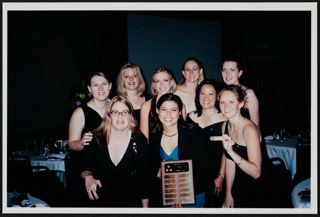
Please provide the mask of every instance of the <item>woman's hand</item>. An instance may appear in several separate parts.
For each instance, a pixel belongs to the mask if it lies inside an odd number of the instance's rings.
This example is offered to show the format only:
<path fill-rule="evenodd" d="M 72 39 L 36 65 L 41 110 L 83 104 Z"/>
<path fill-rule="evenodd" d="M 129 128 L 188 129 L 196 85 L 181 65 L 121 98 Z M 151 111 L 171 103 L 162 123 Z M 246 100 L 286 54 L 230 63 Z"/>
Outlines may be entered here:
<path fill-rule="evenodd" d="M 175 204 L 171 207 L 176 208 L 182 208 L 185 207 L 181 204 Z"/>
<path fill-rule="evenodd" d="M 100 180 L 96 179 L 91 175 L 89 175 L 85 177 L 85 182 L 86 190 L 88 194 L 89 199 L 92 200 L 98 200 L 99 198 L 97 192 L 97 187 L 102 187 Z"/>
<path fill-rule="evenodd" d="M 220 192 L 221 193 L 223 189 L 224 178 L 223 177 L 219 175 L 214 181 L 215 188 L 214 191 L 214 195 L 219 196 Z"/>
<path fill-rule="evenodd" d="M 233 198 L 231 194 L 226 194 L 226 197 L 224 202 L 222 206 L 222 208 L 233 208 L 234 206 L 234 202 Z"/>
<path fill-rule="evenodd" d="M 227 151 L 228 154 L 230 150 L 231 151 L 232 151 L 232 147 L 235 143 L 236 142 L 232 141 L 231 137 L 226 134 L 222 135 L 223 140 L 222 141 L 224 149 Z"/>
<path fill-rule="evenodd" d="M 93 137 L 93 134 L 90 132 L 86 132 L 88 133 L 84 133 L 81 139 L 81 143 L 84 147 L 84 145 L 89 145 L 89 144 L 91 141 Z"/>
<path fill-rule="evenodd" d="M 160 167 L 157 174 L 157 176 L 160 180 L 162 176 L 161 169 Z"/>

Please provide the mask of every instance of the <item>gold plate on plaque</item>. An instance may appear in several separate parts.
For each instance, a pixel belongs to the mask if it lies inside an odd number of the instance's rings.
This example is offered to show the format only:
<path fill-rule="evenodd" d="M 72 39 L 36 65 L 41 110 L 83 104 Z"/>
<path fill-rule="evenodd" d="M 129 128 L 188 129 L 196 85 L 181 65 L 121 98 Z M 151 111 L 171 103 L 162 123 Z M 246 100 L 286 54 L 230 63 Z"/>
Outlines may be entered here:
<path fill-rule="evenodd" d="M 193 177 L 193 173 L 192 160 L 178 160 L 176 161 L 165 161 L 161 162 L 162 185 L 163 205 L 168 206 L 166 205 L 183 204 L 195 204 L 194 190 Z"/>

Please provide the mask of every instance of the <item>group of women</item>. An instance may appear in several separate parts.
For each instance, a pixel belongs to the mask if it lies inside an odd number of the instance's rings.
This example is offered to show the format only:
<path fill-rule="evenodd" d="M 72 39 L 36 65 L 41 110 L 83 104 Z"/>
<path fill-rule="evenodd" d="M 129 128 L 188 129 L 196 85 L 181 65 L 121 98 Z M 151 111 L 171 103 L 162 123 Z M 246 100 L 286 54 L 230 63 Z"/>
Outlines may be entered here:
<path fill-rule="evenodd" d="M 145 85 L 140 67 L 129 63 L 122 67 L 117 78 L 117 95 L 109 100 L 109 95 L 112 85 L 110 79 L 102 72 L 95 73 L 89 78 L 88 89 L 93 98 L 88 103 L 76 109 L 71 117 L 69 125 L 69 148 L 71 152 L 81 153 L 77 163 L 79 170 L 76 176 L 80 179 L 85 192 L 87 203 L 78 203 L 86 206 L 115 207 L 162 207 L 161 172 L 160 167 L 161 161 L 191 159 L 193 164 L 195 204 L 185 205 L 177 204 L 173 207 L 260 207 L 254 195 L 258 192 L 258 186 L 262 168 L 262 152 L 260 147 L 259 116 L 259 108 L 257 98 L 252 90 L 240 84 L 239 79 L 243 72 L 239 61 L 235 59 L 226 59 L 222 65 L 222 73 L 223 81 L 227 86 L 221 90 L 219 84 L 212 80 L 205 79 L 204 68 L 200 61 L 195 58 L 187 58 L 183 64 L 182 70 L 183 78 L 180 83 L 176 84 L 173 74 L 167 67 L 160 67 L 155 70 L 152 76 L 151 90 L 153 98 L 145 94 Z"/>

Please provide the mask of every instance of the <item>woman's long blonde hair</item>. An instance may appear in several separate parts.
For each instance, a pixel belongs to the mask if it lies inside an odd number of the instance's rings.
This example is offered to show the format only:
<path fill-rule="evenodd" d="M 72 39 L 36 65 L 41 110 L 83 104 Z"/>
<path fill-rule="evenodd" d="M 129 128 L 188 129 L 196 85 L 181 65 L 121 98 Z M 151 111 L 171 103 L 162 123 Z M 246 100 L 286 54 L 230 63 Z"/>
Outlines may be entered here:
<path fill-rule="evenodd" d="M 143 96 L 145 92 L 146 86 L 145 82 L 143 77 L 141 68 L 137 65 L 132 63 L 126 63 L 120 70 L 120 71 L 117 77 L 117 94 L 124 97 L 127 97 L 127 93 L 123 79 L 126 69 L 133 69 L 138 75 L 139 80 L 138 93 L 139 96 Z"/>
<path fill-rule="evenodd" d="M 155 87 L 154 83 L 154 79 L 153 81 L 155 75 L 161 72 L 164 72 L 168 74 L 172 82 L 171 85 L 170 90 L 171 94 L 173 92 L 175 92 L 176 88 L 176 82 L 173 74 L 172 71 L 165 67 L 160 67 L 156 69 L 153 74 L 152 77 L 151 91 L 154 96 L 158 94 Z"/>
<path fill-rule="evenodd" d="M 138 131 L 136 130 L 137 122 L 135 118 L 134 119 L 133 111 L 133 107 L 131 103 L 124 97 L 120 96 L 114 96 L 108 105 L 105 112 L 104 116 L 100 125 L 94 132 L 95 135 L 107 135 L 110 133 L 111 129 L 111 111 L 113 106 L 116 102 L 120 102 L 124 104 L 128 109 L 130 114 L 130 119 L 128 128 L 132 131 Z"/>

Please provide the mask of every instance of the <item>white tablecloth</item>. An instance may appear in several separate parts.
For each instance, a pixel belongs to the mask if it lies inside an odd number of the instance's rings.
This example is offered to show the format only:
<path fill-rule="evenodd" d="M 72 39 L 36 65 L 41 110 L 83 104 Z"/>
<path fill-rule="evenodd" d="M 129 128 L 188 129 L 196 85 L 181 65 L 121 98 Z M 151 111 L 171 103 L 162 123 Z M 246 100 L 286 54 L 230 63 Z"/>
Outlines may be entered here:
<path fill-rule="evenodd" d="M 308 179 L 306 179 L 296 185 L 293 190 L 291 194 L 293 206 L 295 208 L 310 208 L 310 201 L 301 201 L 301 199 L 299 195 L 298 196 L 299 192 L 304 191 L 307 189 L 310 189 L 310 178 Z"/>
<path fill-rule="evenodd" d="M 62 183 L 64 183 L 64 185 L 66 185 L 65 170 L 65 163 L 64 159 L 66 154 L 51 154 L 46 158 L 39 156 L 30 156 L 31 164 L 33 166 L 45 166 L 51 170 L 54 170 Z M 50 157 L 56 157 L 61 159 L 50 159 Z"/>
<path fill-rule="evenodd" d="M 287 138 L 283 140 L 270 139 L 272 140 L 265 140 L 266 142 L 266 146 L 268 154 L 270 158 L 277 157 L 281 158 L 284 162 L 286 167 L 291 173 L 291 177 L 293 180 L 295 173 L 296 175 L 296 145 L 298 144 L 298 140 L 294 138 Z"/>
<path fill-rule="evenodd" d="M 28 199 L 31 203 L 33 205 L 36 207 L 49 207 L 49 205 L 45 202 L 37 198 L 32 196 L 29 193 L 28 195 Z M 11 200 L 12 200 L 13 197 L 18 195 L 18 193 L 8 192 L 7 195 L 7 203 L 8 207 L 22 207 L 21 205 L 17 204 L 13 204 Z M 29 207 L 31 207 L 30 205 Z"/>

